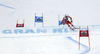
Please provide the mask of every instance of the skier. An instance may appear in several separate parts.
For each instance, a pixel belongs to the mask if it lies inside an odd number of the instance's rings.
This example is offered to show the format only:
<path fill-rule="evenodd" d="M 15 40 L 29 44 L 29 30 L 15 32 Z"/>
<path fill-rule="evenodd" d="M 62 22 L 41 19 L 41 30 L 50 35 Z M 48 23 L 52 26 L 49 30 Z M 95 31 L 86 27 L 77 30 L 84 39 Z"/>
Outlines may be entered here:
<path fill-rule="evenodd" d="M 63 25 L 67 24 L 69 28 L 70 27 L 70 29 L 72 29 L 74 31 L 75 26 L 72 23 L 73 21 L 72 21 L 72 17 L 70 17 L 69 15 L 65 14 L 65 16 L 63 18 L 61 23 L 63 23 Z M 70 18 L 71 21 L 68 20 Z M 70 26 L 70 25 L 72 25 Z M 71 26 L 73 26 L 71 27 Z M 73 28 L 72 28 L 73 27 Z"/>

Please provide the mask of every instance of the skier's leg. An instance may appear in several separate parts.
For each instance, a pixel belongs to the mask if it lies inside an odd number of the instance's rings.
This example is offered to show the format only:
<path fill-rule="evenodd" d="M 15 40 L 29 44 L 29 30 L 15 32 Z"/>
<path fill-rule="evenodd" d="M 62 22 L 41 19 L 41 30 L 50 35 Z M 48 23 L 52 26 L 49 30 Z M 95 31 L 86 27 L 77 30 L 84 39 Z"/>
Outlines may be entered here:
<path fill-rule="evenodd" d="M 75 28 L 75 27 L 70 21 L 69 23 L 70 25 Z"/>
<path fill-rule="evenodd" d="M 72 29 L 69 24 L 68 22 L 67 24 L 70 29 Z"/>
<path fill-rule="evenodd" d="M 71 26 L 69 25 L 73 26 L 69 28 L 71 29 L 74 31 L 75 26 L 69 21 L 67 22 L 68 24 L 67 25 Z M 74 28 L 72 28 L 72 27 L 73 27 Z"/>

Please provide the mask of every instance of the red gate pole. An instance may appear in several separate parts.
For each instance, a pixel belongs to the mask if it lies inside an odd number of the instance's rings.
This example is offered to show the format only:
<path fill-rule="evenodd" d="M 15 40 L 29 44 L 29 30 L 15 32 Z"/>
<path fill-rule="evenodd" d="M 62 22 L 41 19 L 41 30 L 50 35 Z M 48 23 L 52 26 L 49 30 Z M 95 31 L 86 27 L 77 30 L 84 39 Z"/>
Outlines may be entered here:
<path fill-rule="evenodd" d="M 80 49 L 80 26 L 79 28 L 79 51 Z"/>
<path fill-rule="evenodd" d="M 79 38 L 79 51 L 80 49 L 80 36 Z"/>
<path fill-rule="evenodd" d="M 87 25 L 87 30 L 81 30 L 80 26 L 79 29 L 79 51 L 80 49 L 80 37 L 88 37 L 89 47 L 89 51 L 90 49 L 90 42 L 89 33 L 89 29 Z M 86 34 L 84 34 L 85 31 Z"/>
<path fill-rule="evenodd" d="M 89 33 L 89 29 L 87 25 L 88 34 L 88 38 L 89 46 L 89 51 L 90 49 L 90 42 Z"/>
<path fill-rule="evenodd" d="M 90 49 L 90 38 L 88 36 L 89 46 L 89 51 Z"/>

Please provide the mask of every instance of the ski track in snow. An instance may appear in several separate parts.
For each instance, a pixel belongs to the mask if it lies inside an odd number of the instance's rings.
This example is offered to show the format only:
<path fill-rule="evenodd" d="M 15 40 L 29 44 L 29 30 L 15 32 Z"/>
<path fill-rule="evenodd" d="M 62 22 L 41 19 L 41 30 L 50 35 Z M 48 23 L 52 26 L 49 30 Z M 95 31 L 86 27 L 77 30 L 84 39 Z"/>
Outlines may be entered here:
<path fill-rule="evenodd" d="M 6 7 L 11 9 L 15 9 L 16 8 L 8 6 L 6 5 L 0 4 L 0 6 Z"/>
<path fill-rule="evenodd" d="M 84 47 L 86 50 L 80 53 L 81 54 L 85 54 L 91 50 L 88 49 L 90 48 L 85 45 L 81 43 L 79 44 Z M 70 37 L 67 37 L 67 38 L 77 44 L 78 44 L 80 43 Z"/>
<path fill-rule="evenodd" d="M 83 46 L 86 50 L 80 53 L 81 54 L 85 54 L 91 50 L 88 49 L 90 48 L 85 45 L 81 43 L 80 42 L 80 46 Z M 66 38 L 73 42 L 77 44 L 79 44 L 79 42 L 78 42 L 71 37 L 70 36 Z M 0 37 L 1 38 L 27 38 L 25 37 Z M 42 37 L 40 36 L 26 36 L 29 37 Z"/>

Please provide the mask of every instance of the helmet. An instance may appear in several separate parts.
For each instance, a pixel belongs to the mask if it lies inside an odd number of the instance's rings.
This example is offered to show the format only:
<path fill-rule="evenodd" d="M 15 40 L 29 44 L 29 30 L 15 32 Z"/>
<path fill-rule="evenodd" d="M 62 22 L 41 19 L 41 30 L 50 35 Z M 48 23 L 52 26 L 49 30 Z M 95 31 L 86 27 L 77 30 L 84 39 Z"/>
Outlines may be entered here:
<path fill-rule="evenodd" d="M 70 16 L 67 14 L 65 14 L 65 16 Z"/>

